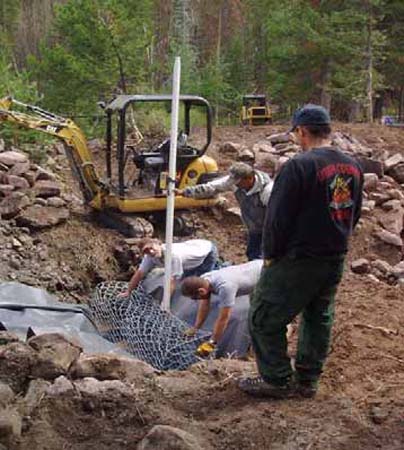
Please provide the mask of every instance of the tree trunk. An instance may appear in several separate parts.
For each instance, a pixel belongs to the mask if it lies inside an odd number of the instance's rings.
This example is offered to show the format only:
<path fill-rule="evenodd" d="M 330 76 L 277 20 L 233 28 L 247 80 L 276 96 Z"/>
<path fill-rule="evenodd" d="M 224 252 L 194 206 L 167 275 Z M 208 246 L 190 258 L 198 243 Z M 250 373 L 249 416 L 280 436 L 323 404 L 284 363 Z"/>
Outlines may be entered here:
<path fill-rule="evenodd" d="M 368 12 L 367 33 L 367 85 L 366 90 L 367 98 L 366 113 L 368 122 L 371 123 L 373 122 L 373 59 L 372 36 L 372 13 L 371 6 L 372 5 L 368 4 L 369 8 Z"/>

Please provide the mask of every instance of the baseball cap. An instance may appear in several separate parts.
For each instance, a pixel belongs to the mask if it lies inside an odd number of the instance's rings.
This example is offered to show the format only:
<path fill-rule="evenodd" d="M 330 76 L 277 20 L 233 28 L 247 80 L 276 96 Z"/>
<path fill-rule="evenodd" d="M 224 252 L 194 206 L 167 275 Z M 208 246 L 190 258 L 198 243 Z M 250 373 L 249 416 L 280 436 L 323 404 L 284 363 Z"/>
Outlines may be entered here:
<path fill-rule="evenodd" d="M 230 176 L 235 184 L 241 181 L 242 179 L 247 178 L 254 174 L 254 169 L 249 164 L 242 162 L 236 162 L 231 166 L 229 170 Z"/>
<path fill-rule="evenodd" d="M 311 104 L 307 104 L 302 107 L 296 110 L 293 116 L 292 121 L 292 128 L 288 131 L 290 132 L 294 131 L 298 126 L 305 125 L 328 125 L 332 122 L 328 111 L 323 107 L 319 105 Z"/>

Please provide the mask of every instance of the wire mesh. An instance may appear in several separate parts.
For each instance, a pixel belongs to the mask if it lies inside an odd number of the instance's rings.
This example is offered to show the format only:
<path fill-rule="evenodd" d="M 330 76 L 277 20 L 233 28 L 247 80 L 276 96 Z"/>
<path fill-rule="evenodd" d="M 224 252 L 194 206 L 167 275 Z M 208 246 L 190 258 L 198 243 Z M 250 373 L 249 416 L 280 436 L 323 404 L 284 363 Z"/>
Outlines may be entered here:
<path fill-rule="evenodd" d="M 127 283 L 121 282 L 108 282 L 99 284 L 89 305 L 92 319 L 103 337 L 119 345 L 137 358 L 146 362 L 160 370 L 183 370 L 199 360 L 194 354 L 200 343 L 207 340 L 209 334 L 201 333 L 193 337 L 187 337 L 183 334 L 189 326 L 172 314 L 161 309 L 157 301 L 140 286 L 126 298 L 116 297 L 127 288 Z"/>

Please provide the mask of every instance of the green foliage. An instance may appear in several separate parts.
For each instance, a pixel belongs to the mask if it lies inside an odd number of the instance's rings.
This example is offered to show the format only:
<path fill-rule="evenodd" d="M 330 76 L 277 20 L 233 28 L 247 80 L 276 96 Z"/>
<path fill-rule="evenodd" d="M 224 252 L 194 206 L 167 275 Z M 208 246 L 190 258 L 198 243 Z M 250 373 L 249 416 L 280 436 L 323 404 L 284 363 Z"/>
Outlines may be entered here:
<path fill-rule="evenodd" d="M 39 101 L 39 96 L 34 83 L 29 80 L 29 74 L 24 71 L 20 72 L 14 69 L 7 56 L 0 51 L 0 98 L 11 96 L 18 99 L 23 102 L 35 104 Z M 7 142 L 17 144 L 27 142 L 33 142 L 38 141 L 38 133 L 34 131 L 22 130 L 16 130 L 15 126 L 4 124 L 2 124 L 0 128 L 0 137 L 4 139 Z"/>
<path fill-rule="evenodd" d="M 147 48 L 150 44 L 152 35 L 151 18 L 152 0 L 135 1 L 131 0 L 69 0 L 66 4 L 58 5 L 53 30 L 50 37 L 42 44 L 40 60 L 30 60 L 44 96 L 44 106 L 62 112 L 72 112 L 86 114 L 98 113 L 96 103 L 101 99 L 110 99 L 114 93 L 137 92 L 142 90 L 148 76 L 145 64 Z"/>

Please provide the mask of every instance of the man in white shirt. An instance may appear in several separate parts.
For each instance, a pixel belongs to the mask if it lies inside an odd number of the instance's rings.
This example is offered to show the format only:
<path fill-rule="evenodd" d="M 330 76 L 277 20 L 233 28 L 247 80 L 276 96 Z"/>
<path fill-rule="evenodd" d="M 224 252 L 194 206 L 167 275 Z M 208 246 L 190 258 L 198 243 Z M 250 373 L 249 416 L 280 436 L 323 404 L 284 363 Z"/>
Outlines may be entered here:
<path fill-rule="evenodd" d="M 178 243 L 173 243 L 172 247 L 171 284 L 172 291 L 173 291 L 177 280 L 186 276 L 199 276 L 214 269 L 217 262 L 218 254 L 216 246 L 210 241 L 202 239 L 194 239 Z M 143 258 L 139 267 L 130 280 L 127 291 L 119 295 L 121 297 L 129 296 L 132 290 L 136 289 L 139 284 L 146 276 L 150 272 L 156 268 L 164 268 L 165 244 L 156 239 L 145 240 L 142 247 Z"/>
<path fill-rule="evenodd" d="M 211 302 L 216 302 L 219 304 L 220 312 L 213 328 L 213 333 L 211 339 L 207 342 L 202 343 L 197 350 L 198 356 L 207 356 L 215 350 L 217 342 L 221 339 L 226 329 L 237 297 L 243 295 L 248 295 L 252 293 L 259 279 L 263 263 L 263 260 L 256 260 L 243 264 L 232 266 L 206 273 L 200 277 L 194 276 L 185 278 L 182 285 L 182 294 L 200 302 L 195 325 L 185 333 L 189 336 L 194 335 L 203 325 L 209 313 Z"/>

